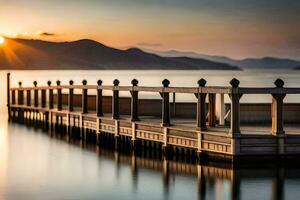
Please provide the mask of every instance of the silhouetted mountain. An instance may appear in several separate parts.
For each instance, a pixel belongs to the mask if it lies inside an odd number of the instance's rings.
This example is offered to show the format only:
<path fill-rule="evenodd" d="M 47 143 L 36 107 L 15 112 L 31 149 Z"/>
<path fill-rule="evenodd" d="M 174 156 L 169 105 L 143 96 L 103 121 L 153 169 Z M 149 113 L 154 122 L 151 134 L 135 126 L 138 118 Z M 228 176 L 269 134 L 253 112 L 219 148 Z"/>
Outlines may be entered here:
<path fill-rule="evenodd" d="M 203 59 L 193 59 L 184 57 L 172 58 L 162 57 L 155 54 L 148 53 L 136 48 L 131 48 L 127 50 L 122 50 L 109 47 L 95 41 L 86 39 L 72 42 L 50 42 L 38 40 L 14 39 L 6 39 L 6 45 L 0 48 L 0 69 L 145 69 L 149 70 L 154 69 L 178 69 L 182 70 L 201 69 L 235 70 L 240 68 L 227 64 L 210 61 Z"/>
<path fill-rule="evenodd" d="M 295 68 L 300 65 L 300 61 L 298 61 L 290 59 L 286 59 L 270 57 L 258 58 L 250 58 L 241 60 L 237 60 L 222 56 L 214 56 L 210 55 L 200 54 L 193 52 L 182 52 L 174 50 L 166 51 L 162 51 L 144 50 L 161 56 L 170 57 L 177 57 L 184 56 L 193 58 L 197 58 L 204 59 L 216 62 L 226 63 L 235 66 L 246 69 L 254 68 L 267 69 L 277 69 L 281 68 L 286 69 L 291 69 Z"/>

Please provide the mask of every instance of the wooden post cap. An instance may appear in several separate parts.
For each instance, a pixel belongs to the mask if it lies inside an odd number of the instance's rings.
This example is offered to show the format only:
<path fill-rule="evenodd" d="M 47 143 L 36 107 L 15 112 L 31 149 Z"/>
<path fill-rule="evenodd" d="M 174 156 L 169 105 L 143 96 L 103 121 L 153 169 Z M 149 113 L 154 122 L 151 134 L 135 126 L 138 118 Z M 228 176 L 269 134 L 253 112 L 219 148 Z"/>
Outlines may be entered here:
<path fill-rule="evenodd" d="M 113 81 L 114 86 L 118 86 L 120 82 L 118 81 L 120 80 L 116 79 Z"/>
<path fill-rule="evenodd" d="M 199 82 L 197 82 L 200 88 L 201 87 L 205 87 L 205 86 L 207 82 L 205 79 L 201 78 L 201 79 L 197 81 Z"/>
<path fill-rule="evenodd" d="M 83 85 L 87 85 L 87 80 L 83 80 L 82 83 Z"/>
<path fill-rule="evenodd" d="M 168 87 L 170 83 L 171 82 L 167 79 L 164 79 L 162 82 L 162 83 L 164 87 Z"/>
<path fill-rule="evenodd" d="M 99 86 L 102 85 L 103 81 L 99 79 L 97 82 L 97 83 Z"/>
<path fill-rule="evenodd" d="M 137 86 L 139 82 L 138 81 L 137 79 L 133 79 L 131 82 L 131 83 L 133 86 Z"/>
<path fill-rule="evenodd" d="M 47 82 L 48 86 L 51 86 L 51 81 L 49 81 Z"/>
<path fill-rule="evenodd" d="M 73 85 L 74 83 L 73 79 L 72 81 L 71 79 L 69 82 L 70 85 Z"/>
<path fill-rule="evenodd" d="M 240 81 L 238 79 L 234 78 L 230 81 L 231 86 L 234 88 L 235 88 L 239 87 Z"/>
<path fill-rule="evenodd" d="M 59 80 L 58 79 L 56 82 L 56 83 L 59 87 L 61 82 Z"/>
<path fill-rule="evenodd" d="M 34 81 L 33 83 L 36 88 L 37 85 L 37 81 Z"/>
<path fill-rule="evenodd" d="M 22 86 L 22 82 L 20 80 L 18 83 L 20 87 Z"/>
<path fill-rule="evenodd" d="M 284 85 L 284 81 L 282 79 L 278 78 L 274 83 L 275 84 L 277 88 L 282 88 Z"/>

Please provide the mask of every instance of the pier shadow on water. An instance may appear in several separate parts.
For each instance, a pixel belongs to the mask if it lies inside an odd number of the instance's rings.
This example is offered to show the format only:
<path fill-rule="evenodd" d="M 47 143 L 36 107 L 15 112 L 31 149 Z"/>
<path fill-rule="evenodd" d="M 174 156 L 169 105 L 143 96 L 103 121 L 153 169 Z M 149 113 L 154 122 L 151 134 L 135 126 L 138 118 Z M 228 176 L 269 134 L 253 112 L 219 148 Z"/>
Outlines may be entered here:
<path fill-rule="evenodd" d="M 99 145 L 94 144 L 95 139 L 92 132 L 87 132 L 87 143 L 75 136 L 79 132 L 75 128 L 71 134 L 66 134 L 66 127 L 56 127 L 56 132 L 50 132 L 37 122 L 26 122 L 28 126 L 8 122 L 3 115 L 1 119 L 0 152 L 0 199 L 279 199 L 300 199 L 300 170 L 298 162 L 292 160 L 284 164 L 278 161 L 246 164 L 239 166 L 235 163 L 220 163 L 204 159 L 199 161 L 193 153 L 180 149 L 172 151 L 172 155 L 167 158 L 162 154 L 160 145 L 151 142 L 138 144 L 138 150 L 133 150 L 126 138 L 122 138 L 116 147 L 115 140 L 108 135 L 104 134 L 100 137 Z"/>

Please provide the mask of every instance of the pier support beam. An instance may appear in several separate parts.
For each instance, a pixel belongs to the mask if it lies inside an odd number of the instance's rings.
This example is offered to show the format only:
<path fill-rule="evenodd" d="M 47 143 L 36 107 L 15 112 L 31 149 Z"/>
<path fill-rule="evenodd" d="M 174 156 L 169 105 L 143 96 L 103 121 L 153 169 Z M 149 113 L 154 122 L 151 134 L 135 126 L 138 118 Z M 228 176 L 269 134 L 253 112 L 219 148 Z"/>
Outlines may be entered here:
<path fill-rule="evenodd" d="M 205 100 L 207 95 L 206 93 L 202 93 L 202 87 L 205 87 L 206 83 L 206 80 L 204 79 L 200 79 L 198 82 L 199 88 L 199 92 L 196 94 L 195 95 L 197 98 L 197 129 L 201 130 L 205 130 L 207 129 L 206 122 L 206 105 Z"/>
<path fill-rule="evenodd" d="M 169 126 L 171 125 L 170 120 L 170 109 L 169 96 L 169 92 L 166 92 L 165 89 L 168 87 L 169 87 L 170 81 L 168 79 L 164 79 L 162 82 L 164 89 L 164 91 L 161 93 L 162 101 L 162 126 Z"/>
<path fill-rule="evenodd" d="M 57 110 L 60 111 L 62 110 L 62 88 L 60 86 L 60 82 L 58 79 L 57 82 L 56 81 L 58 87 L 57 90 Z"/>
<path fill-rule="evenodd" d="M 98 88 L 102 85 L 102 80 L 98 80 L 97 82 L 98 86 L 96 100 L 96 108 L 97 116 L 99 117 L 103 116 L 102 101 L 102 89 Z"/>
<path fill-rule="evenodd" d="M 69 112 L 71 112 L 75 109 L 73 107 L 74 101 L 74 88 L 72 88 L 74 82 L 72 81 L 74 80 L 70 80 L 69 83 L 70 85 L 68 99 L 68 108 Z"/>
<path fill-rule="evenodd" d="M 139 82 L 135 79 L 134 79 L 130 82 L 132 83 L 131 100 L 131 121 L 139 121 L 138 112 L 138 91 L 135 91 L 134 88 L 137 87 L 138 83 Z"/>
<path fill-rule="evenodd" d="M 88 113 L 88 89 L 84 87 L 87 85 L 87 81 L 85 80 L 83 80 L 82 83 L 84 88 L 82 90 L 82 112 L 83 114 Z"/>
<path fill-rule="evenodd" d="M 120 116 L 119 111 L 119 92 L 118 87 L 120 82 L 118 82 L 120 81 L 116 79 L 113 81 L 114 87 L 113 91 L 112 104 L 112 118 L 115 119 L 119 119 Z"/>

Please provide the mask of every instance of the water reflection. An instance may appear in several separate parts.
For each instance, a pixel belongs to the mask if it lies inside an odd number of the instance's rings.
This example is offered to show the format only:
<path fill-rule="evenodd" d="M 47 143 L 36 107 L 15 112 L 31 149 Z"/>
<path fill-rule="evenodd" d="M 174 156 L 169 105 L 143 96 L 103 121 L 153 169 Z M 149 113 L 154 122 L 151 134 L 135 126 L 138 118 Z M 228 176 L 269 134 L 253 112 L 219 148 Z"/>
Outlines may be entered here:
<path fill-rule="evenodd" d="M 60 134 L 50 134 L 20 125 L 8 123 L 2 115 L 0 133 L 0 199 L 279 199 L 300 199 L 300 169 L 294 165 L 277 167 L 276 163 L 270 166 L 250 167 L 246 165 L 241 168 L 234 169 L 232 164 L 207 163 L 203 164 L 185 163 L 164 159 L 155 153 L 147 152 L 142 156 L 129 152 L 119 152 L 74 140 Z"/>

